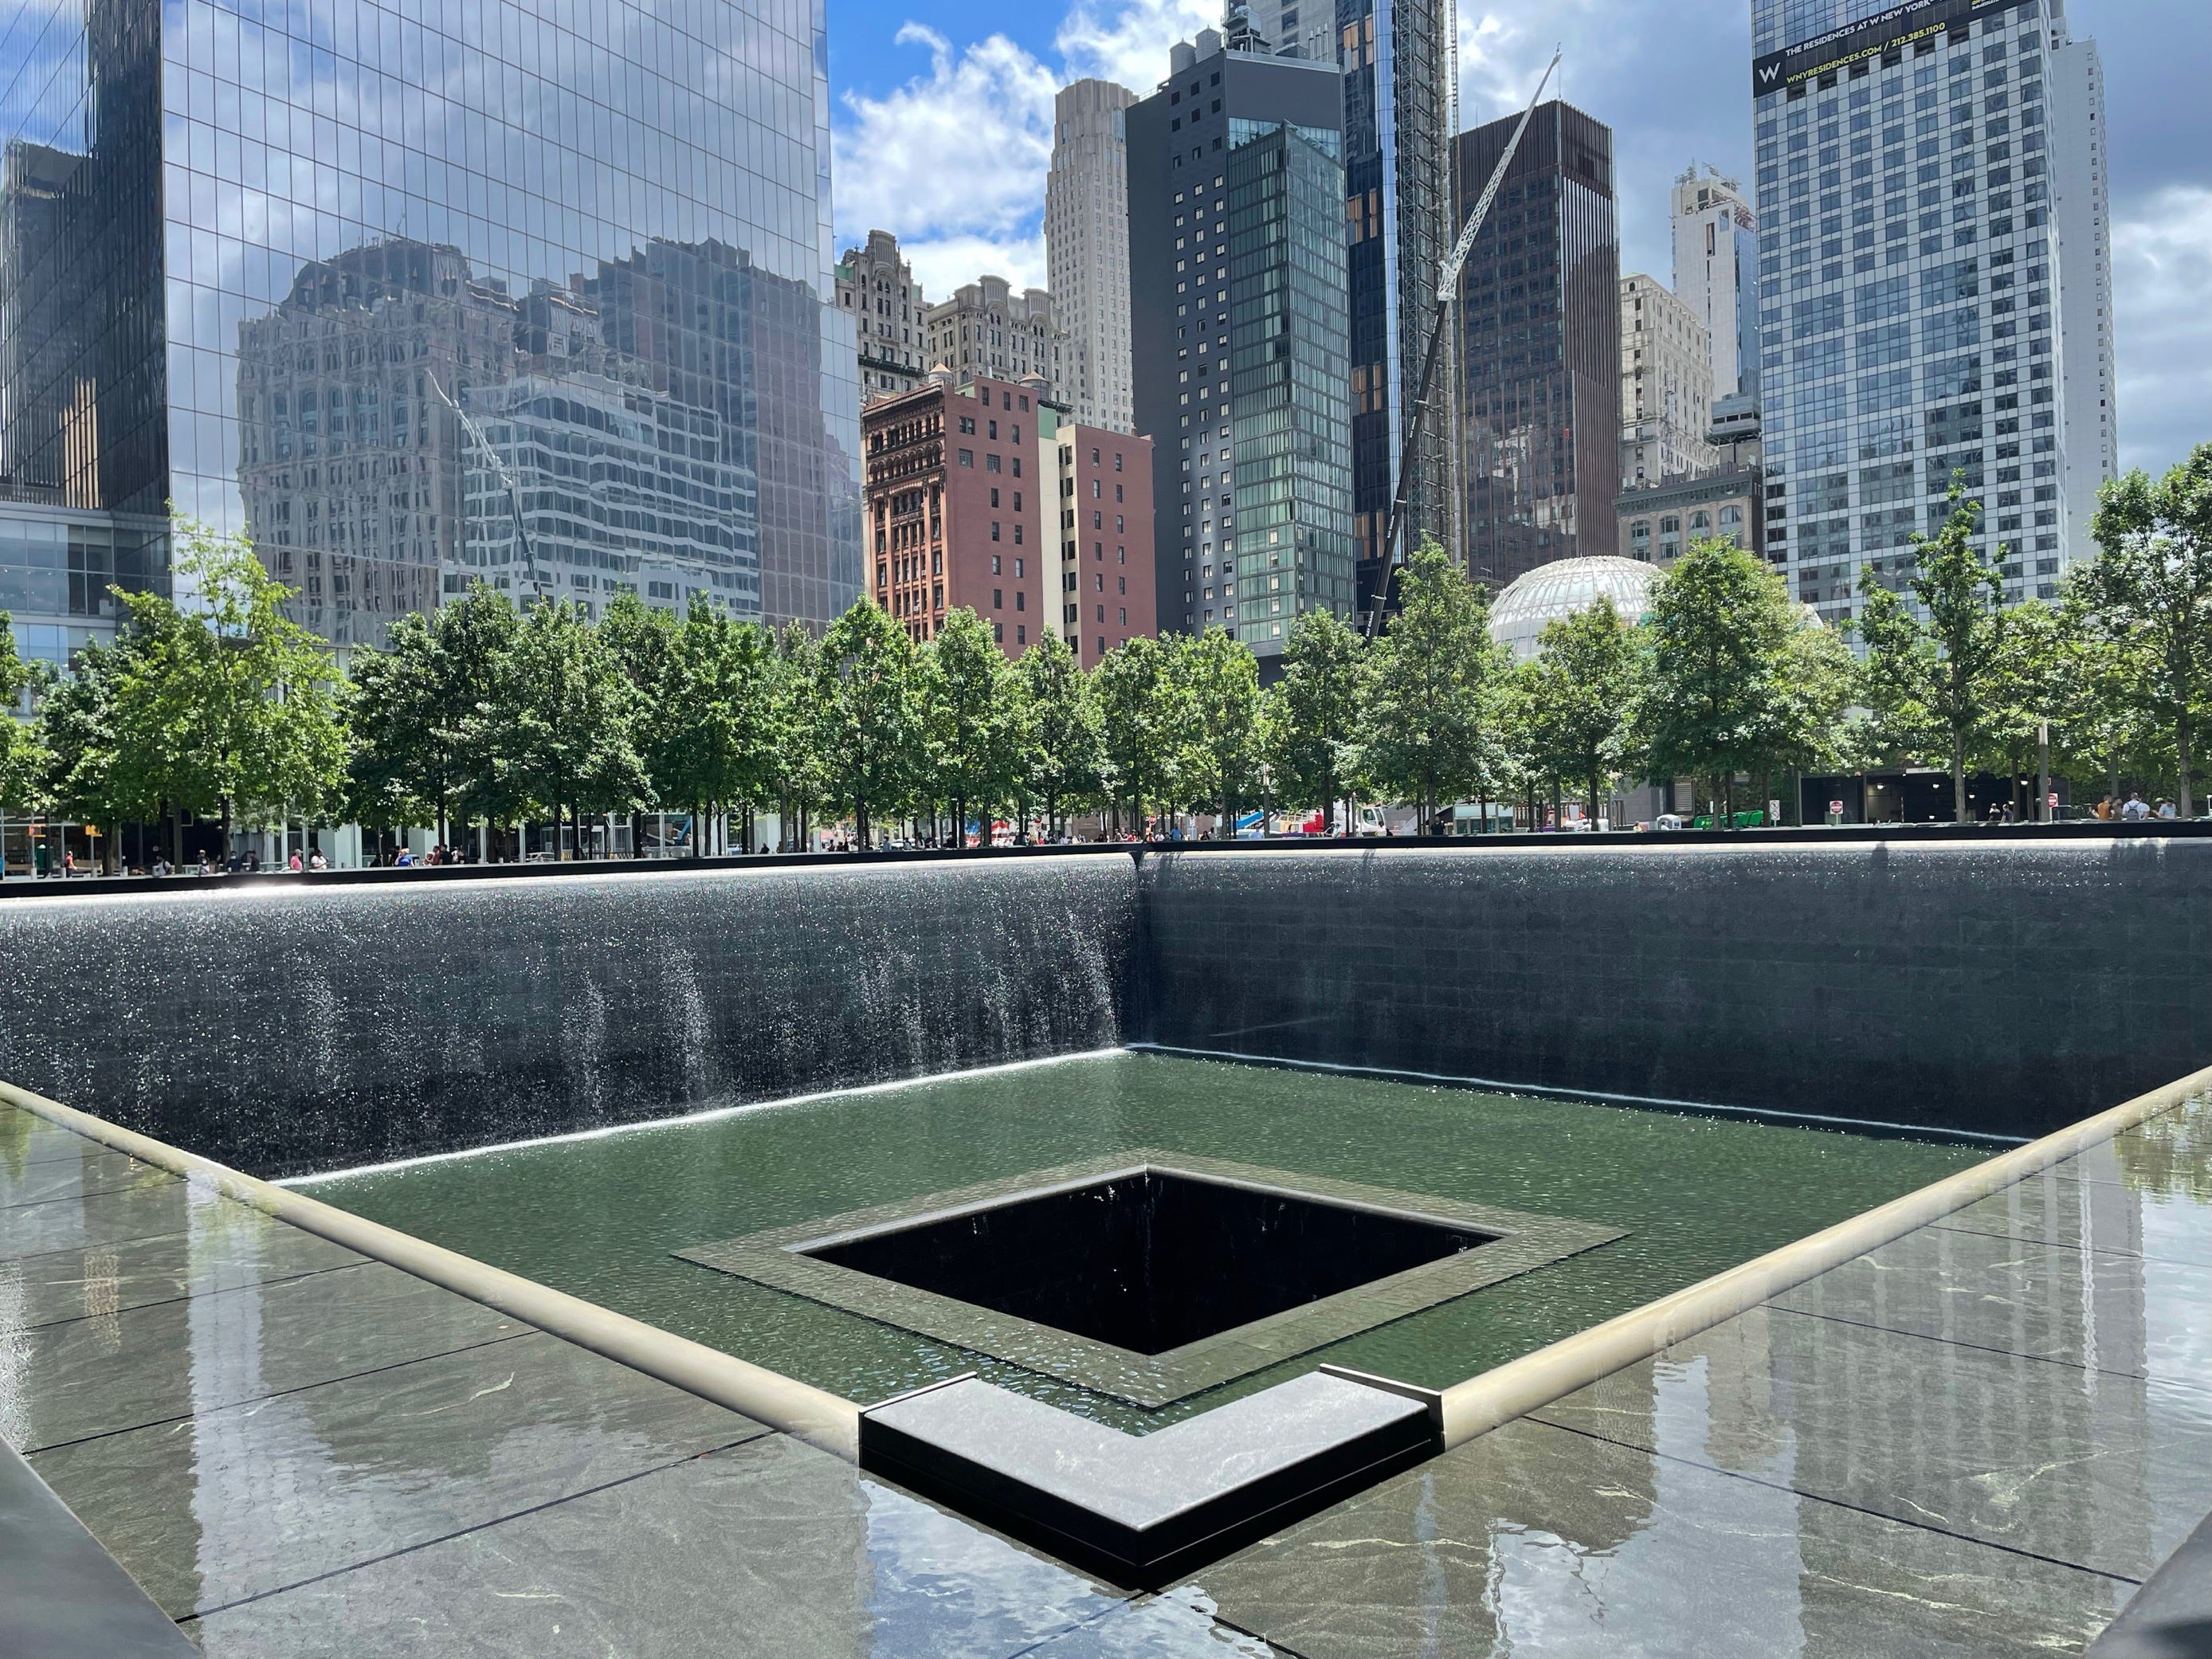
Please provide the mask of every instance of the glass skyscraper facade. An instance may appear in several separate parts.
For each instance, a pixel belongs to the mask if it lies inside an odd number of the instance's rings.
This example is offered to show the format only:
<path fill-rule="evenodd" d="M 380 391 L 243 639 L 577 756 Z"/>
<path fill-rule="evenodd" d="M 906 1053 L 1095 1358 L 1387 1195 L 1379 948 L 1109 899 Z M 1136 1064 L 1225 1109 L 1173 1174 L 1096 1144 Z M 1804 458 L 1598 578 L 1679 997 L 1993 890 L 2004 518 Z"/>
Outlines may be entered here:
<path fill-rule="evenodd" d="M 1402 472 L 1407 476 L 1407 504 L 1399 552 L 1402 557 L 1425 535 L 1452 542 L 1452 342 L 1446 340 L 1428 418 L 1412 454 L 1413 403 L 1429 346 L 1439 266 L 1458 230 L 1452 215 L 1456 114 L 1455 14 L 1436 0 L 1258 0 L 1247 11 L 1253 31 L 1279 55 L 1336 63 L 1343 72 L 1345 173 L 1352 375 L 1354 520 L 1361 605 L 1368 605 L 1382 575 L 1390 507 Z"/>
<path fill-rule="evenodd" d="M 1621 419 L 1619 237 L 1610 129 L 1574 107 L 1555 100 L 1535 108 L 1461 276 L 1459 415 L 1467 568 L 1495 590 L 1539 563 L 1618 551 Z M 1461 220 L 1479 198 L 1521 118 L 1511 115 L 1460 135 Z"/>
<path fill-rule="evenodd" d="M 166 504 L 226 531 L 248 530 L 308 623 L 339 643 L 375 642 L 390 620 L 483 579 L 518 597 L 555 592 L 594 607 L 629 586 L 670 605 L 701 592 L 740 615 L 826 620 L 860 592 L 859 432 L 853 325 L 832 302 L 825 24 L 819 0 L 460 1 L 446 7 L 308 0 L 241 9 L 197 0 L 0 1 L 0 599 L 35 653 L 51 655 L 112 622 L 101 581 L 164 582 Z"/>
<path fill-rule="evenodd" d="M 2069 41 L 2057 0 L 1925 0 L 1876 6 L 1864 0 L 1755 0 L 1753 74 L 1758 172 L 1762 390 L 1765 437 L 1765 552 L 1790 573 L 1792 591 L 1831 620 L 1851 616 L 1863 576 L 1901 589 L 1916 570 L 1911 536 L 1939 526 L 1954 478 L 1984 506 L 1978 541 L 1999 562 L 2008 599 L 2052 596 L 2066 563 L 2087 553 L 2084 528 L 2097 484 L 2115 465 L 2101 92 L 2093 44 Z"/>
<path fill-rule="evenodd" d="M 1207 31 L 1196 47 L 1177 46 L 1170 80 L 1127 111 L 1133 407 L 1138 429 L 1153 438 L 1159 625 L 1194 632 L 1223 626 L 1265 659 L 1279 653 L 1297 613 L 1322 607 L 1348 617 L 1355 607 L 1348 318 L 1340 73 L 1334 66 L 1226 49 Z"/>

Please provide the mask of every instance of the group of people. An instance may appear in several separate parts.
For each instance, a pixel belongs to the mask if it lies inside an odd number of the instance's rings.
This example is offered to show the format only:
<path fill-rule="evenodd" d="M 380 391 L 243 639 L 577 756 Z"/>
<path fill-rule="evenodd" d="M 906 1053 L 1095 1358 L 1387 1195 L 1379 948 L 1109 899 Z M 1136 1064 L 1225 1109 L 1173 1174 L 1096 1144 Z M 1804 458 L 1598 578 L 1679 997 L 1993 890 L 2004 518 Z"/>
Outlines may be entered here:
<path fill-rule="evenodd" d="M 330 865 L 320 849 L 313 849 L 304 854 L 296 847 L 289 853 L 284 866 L 291 873 L 325 871 Z M 258 852 L 233 853 L 224 863 L 223 873 L 261 873 L 265 867 Z M 165 856 L 159 855 L 143 870 L 132 869 L 131 873 L 161 878 L 180 873 L 179 868 Z M 218 872 L 204 849 L 198 854 L 193 866 L 181 872 L 207 878 Z"/>
<path fill-rule="evenodd" d="M 2175 803 L 2171 799 L 2160 798 L 2154 805 L 2145 802 L 2138 792 L 2130 792 L 2124 802 L 2116 802 L 2110 794 L 2100 799 L 2094 811 L 2097 819 L 2109 821 L 2141 822 L 2149 818 L 2172 819 L 2177 816 Z"/>

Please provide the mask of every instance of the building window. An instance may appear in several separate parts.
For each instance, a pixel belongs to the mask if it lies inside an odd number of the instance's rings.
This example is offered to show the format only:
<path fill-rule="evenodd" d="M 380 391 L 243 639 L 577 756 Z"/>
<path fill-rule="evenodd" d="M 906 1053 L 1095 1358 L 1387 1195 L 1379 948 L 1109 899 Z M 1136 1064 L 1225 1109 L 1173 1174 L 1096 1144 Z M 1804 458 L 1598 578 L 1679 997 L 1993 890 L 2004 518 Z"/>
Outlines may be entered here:
<path fill-rule="evenodd" d="M 972 469 L 974 465 L 974 455 L 972 450 L 963 448 L 958 451 L 958 464 L 961 467 Z"/>
<path fill-rule="evenodd" d="M 1002 589 L 995 588 L 993 591 L 993 609 L 1003 609 Z"/>

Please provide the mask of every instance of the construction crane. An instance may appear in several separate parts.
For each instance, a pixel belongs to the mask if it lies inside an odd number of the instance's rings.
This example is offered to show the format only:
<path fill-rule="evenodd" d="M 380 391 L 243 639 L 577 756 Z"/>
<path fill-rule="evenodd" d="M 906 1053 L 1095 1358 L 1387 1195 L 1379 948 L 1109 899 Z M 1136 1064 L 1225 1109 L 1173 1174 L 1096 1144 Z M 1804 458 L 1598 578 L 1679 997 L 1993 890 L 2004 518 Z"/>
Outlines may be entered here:
<path fill-rule="evenodd" d="M 1402 449 L 1398 480 L 1387 523 L 1383 545 L 1383 565 L 1367 621 L 1367 637 L 1374 639 L 1387 605 L 1397 562 L 1397 548 L 1418 450 L 1429 406 L 1449 308 L 1462 270 L 1543 93 L 1562 58 L 1557 48 L 1450 252 L 1439 269 L 1429 342 L 1413 405 L 1412 420 Z"/>

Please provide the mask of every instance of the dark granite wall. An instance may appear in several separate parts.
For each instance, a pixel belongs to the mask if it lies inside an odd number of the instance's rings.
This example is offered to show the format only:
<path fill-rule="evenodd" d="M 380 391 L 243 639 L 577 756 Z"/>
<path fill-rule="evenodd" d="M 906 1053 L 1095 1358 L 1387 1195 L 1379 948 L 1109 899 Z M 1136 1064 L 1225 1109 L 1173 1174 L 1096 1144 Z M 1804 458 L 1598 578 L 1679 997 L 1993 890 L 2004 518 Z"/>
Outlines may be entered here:
<path fill-rule="evenodd" d="M 1118 1042 L 1135 895 L 1127 857 L 1067 857 L 1012 861 L 581 876 L 40 899 L 17 893 L 0 906 L 0 1078 L 262 1175 L 301 1172 Z"/>
<path fill-rule="evenodd" d="M 1147 858 L 1142 876 L 1148 969 L 1132 1029 L 1163 1045 L 2022 1136 L 2041 1133 L 2212 1062 L 2212 841 L 1909 841 L 1690 846 L 1651 842 Z"/>
<path fill-rule="evenodd" d="M 2212 1061 L 2212 839 L 1801 840 L 1781 836 L 1727 846 L 1672 842 L 1218 849 L 1129 857 L 1107 853 L 510 878 L 272 883 L 210 891 L 10 892 L 0 906 L 0 1077 L 262 1174 L 296 1173 L 1141 1039 L 1170 1047 L 2021 1136 L 2041 1133 Z"/>

